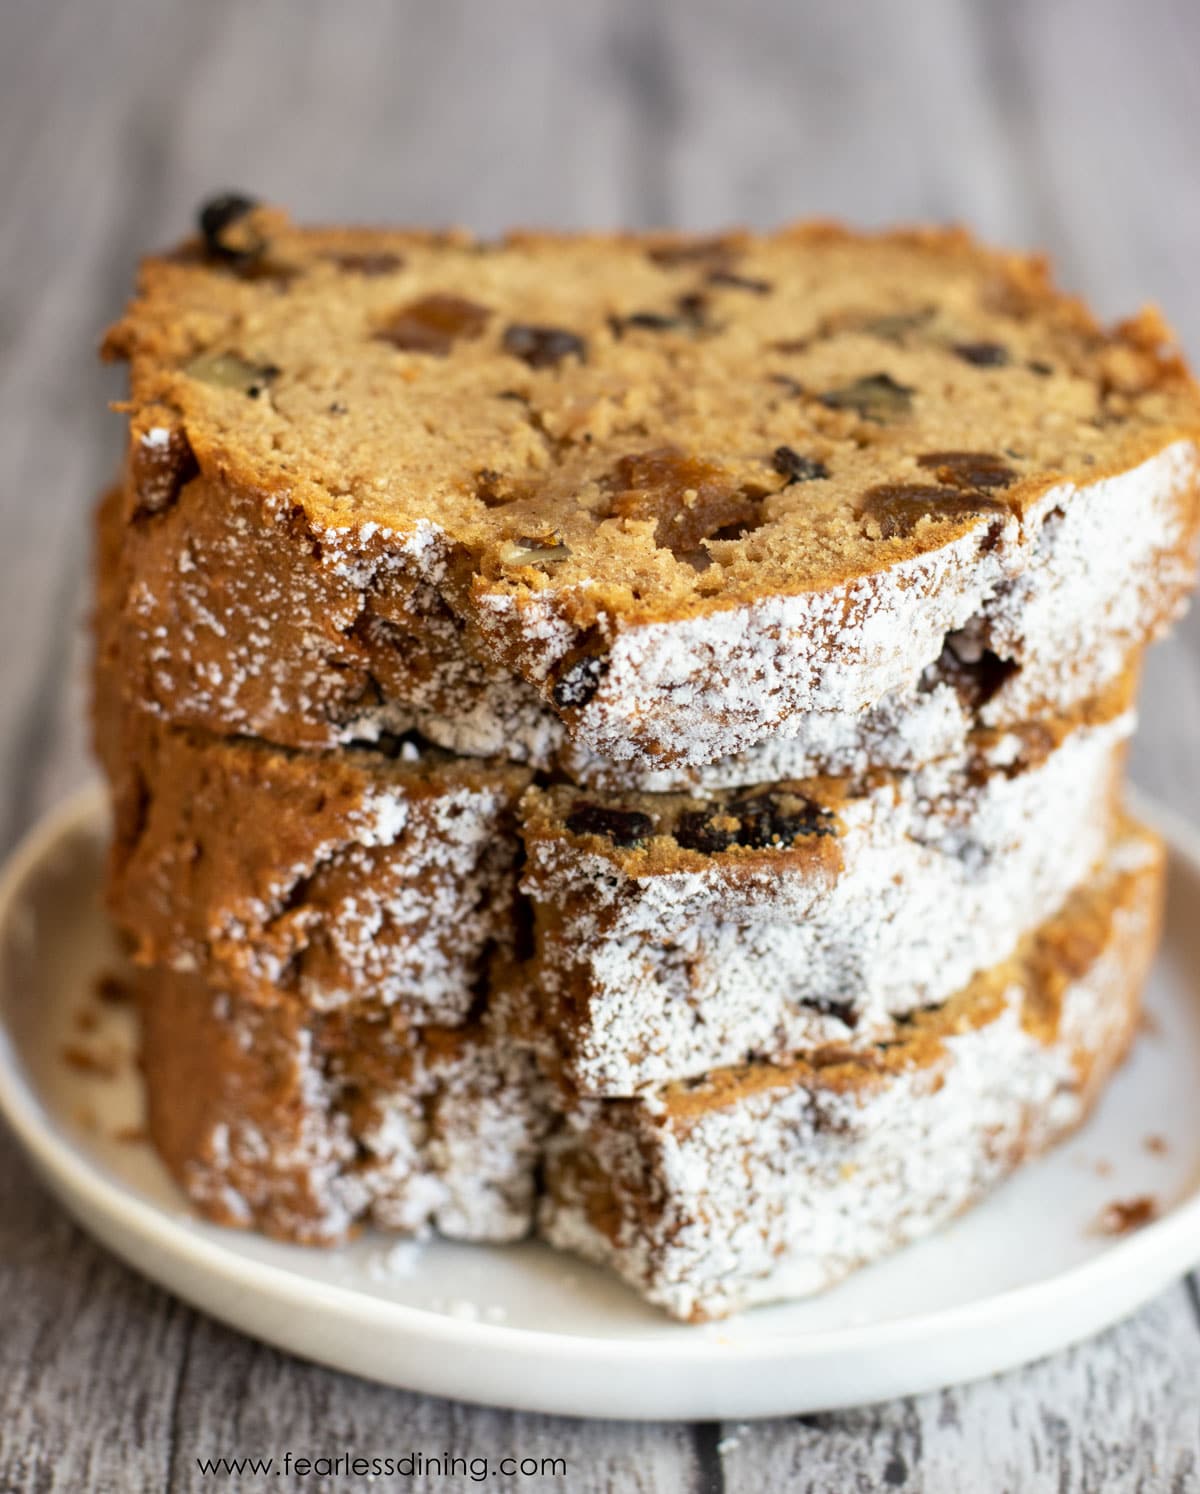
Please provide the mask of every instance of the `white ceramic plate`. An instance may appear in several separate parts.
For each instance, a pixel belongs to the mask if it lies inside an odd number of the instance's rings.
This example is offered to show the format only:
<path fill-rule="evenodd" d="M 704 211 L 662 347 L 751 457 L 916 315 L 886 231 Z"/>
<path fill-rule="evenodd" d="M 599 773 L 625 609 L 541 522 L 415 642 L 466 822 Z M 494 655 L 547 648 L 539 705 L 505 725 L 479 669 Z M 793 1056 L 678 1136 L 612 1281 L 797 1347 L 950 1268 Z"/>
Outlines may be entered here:
<path fill-rule="evenodd" d="M 624 1418 L 738 1419 L 827 1409 L 921 1391 L 997 1372 L 1093 1334 L 1136 1308 L 1200 1259 L 1200 842 L 1178 826 L 1167 827 L 1173 846 L 1167 939 L 1148 994 L 1148 1018 L 1136 1049 L 1086 1128 L 1056 1153 L 1030 1167 L 950 1228 L 807 1302 L 760 1309 L 717 1325 L 691 1327 L 668 1322 L 608 1275 L 535 1244 L 507 1247 L 401 1243 L 371 1235 L 335 1253 L 282 1245 L 198 1222 L 147 1146 L 127 1134 L 141 1119 L 130 1016 L 95 1000 L 96 977 L 116 961 L 97 895 L 106 820 L 101 797 L 91 790 L 42 823 L 15 855 L 0 886 L 0 1108 L 49 1185 L 87 1229 L 135 1268 L 210 1314 L 299 1355 L 409 1389 L 521 1409 Z M 1116 1238 L 1096 1227 L 1109 1205 L 1153 1197 L 1157 1221 Z M 64 1057 L 71 1048 L 89 1053 L 114 1073 L 90 1073 Z"/>

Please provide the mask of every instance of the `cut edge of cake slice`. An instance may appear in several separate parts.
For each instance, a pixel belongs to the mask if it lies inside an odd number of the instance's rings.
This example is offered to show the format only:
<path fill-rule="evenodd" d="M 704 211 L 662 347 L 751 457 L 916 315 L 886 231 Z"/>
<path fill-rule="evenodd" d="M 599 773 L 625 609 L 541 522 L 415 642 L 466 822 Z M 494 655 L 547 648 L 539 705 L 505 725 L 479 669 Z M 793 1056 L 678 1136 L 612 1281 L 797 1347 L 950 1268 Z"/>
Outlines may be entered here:
<path fill-rule="evenodd" d="M 828 1287 L 847 1273 L 933 1231 L 973 1204 L 1022 1162 L 1047 1149 L 1080 1124 L 1133 1039 L 1142 988 L 1156 949 L 1164 895 L 1165 851 L 1155 835 L 1131 824 L 1115 840 L 1104 870 L 1001 963 L 935 1011 L 914 1014 L 891 1040 L 863 1053 L 828 1048 L 781 1063 L 754 1063 L 666 1087 L 642 1099 L 577 1101 L 548 1143 L 541 1231 L 551 1243 L 611 1267 L 645 1297 L 675 1317 L 696 1321 L 723 1316 L 754 1304 L 804 1296 Z"/>

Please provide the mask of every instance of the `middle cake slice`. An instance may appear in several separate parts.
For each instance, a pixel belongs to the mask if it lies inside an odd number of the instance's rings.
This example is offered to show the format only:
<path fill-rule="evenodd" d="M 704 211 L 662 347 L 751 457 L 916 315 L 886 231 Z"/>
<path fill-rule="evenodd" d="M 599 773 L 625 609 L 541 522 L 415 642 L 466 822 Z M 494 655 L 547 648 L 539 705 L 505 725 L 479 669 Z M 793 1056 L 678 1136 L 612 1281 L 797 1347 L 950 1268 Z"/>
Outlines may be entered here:
<path fill-rule="evenodd" d="M 110 872 L 110 906 L 142 962 L 198 974 L 239 996 L 270 1003 L 282 988 L 313 1009 L 392 1006 L 411 1024 L 462 1023 L 488 1003 L 516 1042 L 531 1041 L 581 1094 L 617 1097 L 743 1060 L 831 1043 L 871 1043 L 900 1015 L 938 1002 L 998 959 L 1093 871 L 1112 831 L 1124 744 L 1132 724 L 1130 677 L 1070 721 L 973 738 L 971 752 L 909 772 L 781 783 L 708 795 L 595 795 L 563 783 L 528 787 L 528 770 L 456 758 L 418 744 L 305 754 L 163 725 L 113 703 L 121 752 L 110 751 L 119 827 Z M 519 972 L 494 990 L 498 967 Z"/>
<path fill-rule="evenodd" d="M 828 1043 L 871 1042 L 887 1031 L 894 1018 L 937 1003 L 996 961 L 1093 871 L 1112 833 L 1125 743 L 1132 725 L 1129 679 L 1073 721 L 997 736 L 977 734 L 969 753 L 904 774 L 788 782 L 696 798 L 684 795 L 594 796 L 568 785 L 529 789 L 519 808 L 527 856 L 522 884 L 535 908 L 535 955 L 504 996 L 517 1029 L 531 1034 L 576 1090 L 596 1096 L 623 1096 L 752 1057 L 770 1057 Z"/>

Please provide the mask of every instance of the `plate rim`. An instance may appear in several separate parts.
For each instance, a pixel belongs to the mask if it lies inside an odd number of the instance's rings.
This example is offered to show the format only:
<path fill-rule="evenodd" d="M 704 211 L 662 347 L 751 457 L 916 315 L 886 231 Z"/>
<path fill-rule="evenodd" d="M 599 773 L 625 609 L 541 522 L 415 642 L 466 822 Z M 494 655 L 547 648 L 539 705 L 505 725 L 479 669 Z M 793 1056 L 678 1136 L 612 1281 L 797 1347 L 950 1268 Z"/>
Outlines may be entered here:
<path fill-rule="evenodd" d="M 115 1178 L 77 1148 L 41 1099 L 6 1023 L 0 1015 L 0 1113 L 44 1180 L 80 1225 L 137 1271 L 213 1317 L 223 1314 L 176 1284 L 176 1274 L 135 1259 L 128 1247 L 80 1216 L 81 1207 L 110 1222 L 117 1233 L 131 1233 L 162 1257 L 236 1291 L 250 1290 L 281 1307 L 328 1312 L 345 1321 L 434 1349 L 441 1346 L 536 1358 L 544 1364 L 598 1370 L 631 1363 L 703 1376 L 705 1371 L 817 1364 L 832 1357 L 877 1354 L 1012 1326 L 1013 1320 L 1036 1319 L 1045 1307 L 1062 1314 L 1066 1297 L 1111 1303 L 1089 1318 L 1086 1328 L 1055 1340 L 1063 1348 L 1106 1329 L 1200 1262 L 1200 1190 L 1136 1232 L 1113 1243 L 1093 1258 L 1032 1282 L 942 1309 L 923 1311 L 887 1321 L 773 1334 L 768 1338 L 723 1337 L 720 1324 L 678 1326 L 679 1332 L 640 1336 L 600 1336 L 459 1319 L 440 1311 L 362 1293 L 355 1288 L 301 1276 L 288 1267 L 244 1256 L 233 1243 L 207 1239 L 196 1232 L 197 1219 L 174 1215 Z M 0 870 L 0 927 L 6 927 L 12 907 L 31 872 L 72 833 L 97 824 L 108 810 L 102 785 L 94 782 L 76 792 L 33 823 Z M 1200 880 L 1200 832 L 1179 816 L 1131 793 L 1131 809 L 1166 838 L 1172 860 L 1181 859 Z M 514 1385 L 507 1402 L 522 1409 L 612 1416 L 612 1409 L 580 1410 L 570 1394 L 521 1400 Z M 970 1378 L 996 1373 L 1048 1350 L 1008 1352 Z M 660 1419 L 665 1412 L 652 1406 L 639 1409 L 636 1401 L 618 1414 L 637 1419 Z M 738 1413 L 741 1418 L 785 1414 L 786 1391 L 765 1410 Z M 273 1340 L 289 1352 L 317 1360 L 318 1356 L 277 1338 Z M 913 1375 L 914 1390 L 950 1382 Z M 1137 1281 L 1134 1292 L 1110 1290 L 1117 1282 Z M 381 1378 L 327 1358 L 322 1361 L 373 1378 Z M 827 1406 L 869 1403 L 839 1398 Z M 742 1320 L 733 1319 L 730 1332 L 735 1336 Z"/>

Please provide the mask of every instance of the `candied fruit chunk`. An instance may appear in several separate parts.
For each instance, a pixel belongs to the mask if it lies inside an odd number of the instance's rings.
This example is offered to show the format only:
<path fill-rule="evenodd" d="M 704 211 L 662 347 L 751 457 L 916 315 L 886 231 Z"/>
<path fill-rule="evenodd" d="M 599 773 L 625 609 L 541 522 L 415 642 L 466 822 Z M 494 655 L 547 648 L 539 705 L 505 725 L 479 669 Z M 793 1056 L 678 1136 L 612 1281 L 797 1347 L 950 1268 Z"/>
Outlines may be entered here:
<path fill-rule="evenodd" d="M 446 356 L 456 341 L 474 339 L 481 336 L 492 313 L 490 309 L 454 294 L 432 293 L 397 309 L 375 330 L 374 337 L 401 350 Z"/>
<path fill-rule="evenodd" d="M 609 807 L 582 801 L 576 804 L 566 820 L 567 829 L 574 835 L 599 835 L 622 848 L 636 848 L 653 834 L 653 823 L 648 815 L 640 811 Z"/>

